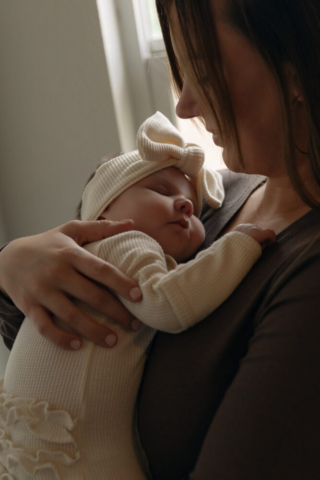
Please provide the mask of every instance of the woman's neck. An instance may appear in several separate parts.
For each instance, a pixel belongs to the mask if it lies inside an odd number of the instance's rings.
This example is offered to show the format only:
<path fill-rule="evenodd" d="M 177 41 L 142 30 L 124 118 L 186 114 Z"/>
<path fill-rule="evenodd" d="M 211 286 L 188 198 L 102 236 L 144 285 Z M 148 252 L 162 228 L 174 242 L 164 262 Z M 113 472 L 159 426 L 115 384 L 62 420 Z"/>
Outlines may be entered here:
<path fill-rule="evenodd" d="M 255 224 L 264 229 L 273 229 L 277 234 L 279 233 L 311 210 L 309 206 L 305 204 L 294 190 L 290 181 L 288 178 L 275 178 L 269 179 L 252 193 L 244 205 L 227 226 L 223 233 L 227 233 L 237 225 L 243 223 L 250 223 Z"/>
<path fill-rule="evenodd" d="M 262 228 L 270 228 L 275 230 L 277 234 L 312 209 L 303 202 L 292 186 L 291 182 L 287 179 L 270 179 L 251 195 L 251 205 L 248 205 L 249 209 L 253 218 L 260 222 Z"/>

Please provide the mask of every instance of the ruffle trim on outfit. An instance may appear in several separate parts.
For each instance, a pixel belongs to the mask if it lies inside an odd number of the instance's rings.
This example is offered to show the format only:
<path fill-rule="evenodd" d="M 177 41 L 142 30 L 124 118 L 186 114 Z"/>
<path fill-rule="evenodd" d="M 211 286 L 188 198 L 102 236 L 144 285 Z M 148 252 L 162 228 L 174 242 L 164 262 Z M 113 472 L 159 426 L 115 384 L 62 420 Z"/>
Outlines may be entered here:
<path fill-rule="evenodd" d="M 46 478 L 54 480 L 61 480 L 56 467 L 61 466 L 68 467 L 73 465 L 80 457 L 78 446 L 70 432 L 75 428 L 76 422 L 67 411 L 59 410 L 51 410 L 47 402 L 13 396 L 9 394 L 3 393 L 3 378 L 0 382 L 0 480 L 14 480 L 21 477 L 23 471 L 28 479 L 40 479 L 42 470 Z M 41 442 L 42 447 L 38 450 L 31 453 L 27 452 L 22 445 L 16 445 L 12 439 L 19 437 L 19 430 L 27 433 L 30 437 L 30 441 L 34 440 L 36 444 Z M 66 447 L 68 447 L 69 454 L 65 452 Z M 31 447 L 26 445 L 26 449 Z"/>

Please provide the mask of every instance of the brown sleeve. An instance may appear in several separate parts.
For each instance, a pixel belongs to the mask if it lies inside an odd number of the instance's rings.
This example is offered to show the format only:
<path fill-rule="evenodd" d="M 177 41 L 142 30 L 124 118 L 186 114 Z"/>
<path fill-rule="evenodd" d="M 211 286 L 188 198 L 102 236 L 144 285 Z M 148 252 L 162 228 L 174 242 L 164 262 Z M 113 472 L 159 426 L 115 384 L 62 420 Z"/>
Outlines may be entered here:
<path fill-rule="evenodd" d="M 6 299 L 0 292 L 0 333 L 3 338 L 5 345 L 11 350 L 16 337 L 24 319 L 24 314 L 8 299 Z"/>
<path fill-rule="evenodd" d="M 318 480 L 320 476 L 319 448 L 320 444 L 320 255 L 309 255 L 301 266 L 298 262 L 287 271 L 269 293 L 269 301 L 260 309 L 259 322 L 250 343 L 249 348 L 240 365 L 239 369 L 225 395 L 206 435 L 194 472 L 190 476 L 190 480 Z"/>
<path fill-rule="evenodd" d="M 3 338 L 5 345 L 11 350 L 12 346 L 24 319 L 24 314 L 15 306 L 11 300 L 6 297 L 0 292 L 0 333 Z M 0 251 L 4 248 L 3 246 Z"/>

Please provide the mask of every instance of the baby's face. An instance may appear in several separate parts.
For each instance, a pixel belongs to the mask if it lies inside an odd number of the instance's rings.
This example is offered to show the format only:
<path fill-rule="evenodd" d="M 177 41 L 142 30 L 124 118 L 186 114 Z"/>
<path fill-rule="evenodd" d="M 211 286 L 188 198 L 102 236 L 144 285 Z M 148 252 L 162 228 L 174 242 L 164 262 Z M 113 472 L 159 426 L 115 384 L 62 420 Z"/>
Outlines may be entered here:
<path fill-rule="evenodd" d="M 134 220 L 136 230 L 143 232 L 156 240 L 161 246 L 166 254 L 170 255 L 178 262 L 184 261 L 194 254 L 204 240 L 205 234 L 204 228 L 200 220 L 194 215 L 199 207 L 197 203 L 197 196 L 189 180 L 181 171 L 173 167 L 168 167 L 141 180 L 126 190 L 110 204 L 100 217 L 105 219 L 119 221 L 127 219 Z"/>

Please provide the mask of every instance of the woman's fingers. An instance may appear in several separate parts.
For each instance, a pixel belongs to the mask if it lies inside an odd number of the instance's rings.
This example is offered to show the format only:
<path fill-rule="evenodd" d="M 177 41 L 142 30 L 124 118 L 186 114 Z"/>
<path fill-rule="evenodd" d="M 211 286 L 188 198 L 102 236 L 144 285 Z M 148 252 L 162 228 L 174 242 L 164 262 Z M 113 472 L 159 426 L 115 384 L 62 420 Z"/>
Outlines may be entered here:
<path fill-rule="evenodd" d="M 50 342 L 61 348 L 68 350 L 77 350 L 81 347 L 82 343 L 82 339 L 73 333 L 62 330 L 54 324 L 50 315 L 44 308 L 38 306 L 33 308 L 30 308 L 29 312 L 28 317 L 32 322 L 39 333 L 43 336 Z"/>
<path fill-rule="evenodd" d="M 53 323 L 51 316 L 47 311 L 41 307 L 37 307 L 30 310 L 28 316 L 35 326 L 38 332 L 47 339 L 47 340 L 61 348 L 68 350 L 77 350 L 81 348 L 82 344 L 82 338 L 75 334 L 60 328 Z M 90 340 L 103 347 L 113 347 L 117 341 L 117 337 L 112 330 L 105 328 L 98 328 L 102 326 L 95 323 L 80 310 L 75 308 L 71 301 L 68 303 L 64 303 L 62 316 L 66 316 L 69 323 L 74 324 L 74 327 L 84 332 L 83 336 L 87 337 L 91 337 Z M 64 298 L 60 304 L 60 305 L 61 306 L 64 302 Z"/>
<path fill-rule="evenodd" d="M 88 309 L 84 305 L 85 309 L 80 309 L 78 302 L 74 302 L 63 295 L 59 293 L 56 294 L 51 296 L 52 305 L 49 305 L 49 311 L 53 313 L 57 318 L 74 331 L 73 338 L 69 334 L 67 338 L 62 335 L 58 338 L 56 337 L 56 333 L 52 331 L 55 336 L 54 340 L 58 340 L 60 343 L 63 342 L 63 346 L 70 349 L 74 347 L 73 340 L 80 340 L 76 333 L 103 347 L 113 347 L 117 341 L 117 336 L 111 329 L 93 321 L 88 315 Z M 58 322 L 58 327 L 63 326 Z M 62 333 L 70 333 L 62 330 Z M 30 317 L 30 312 L 28 316 Z"/>
<path fill-rule="evenodd" d="M 61 256 L 64 256 L 63 261 L 66 262 L 70 261 L 76 270 L 87 277 L 100 283 L 114 292 L 130 301 L 139 301 L 141 298 L 141 292 L 137 283 L 128 277 L 112 265 L 94 256 L 82 249 L 77 248 L 74 244 L 69 248 L 65 248 L 60 251 Z M 99 240 L 103 238 L 115 235 L 132 229 L 134 225 L 133 220 L 126 220 L 122 222 L 115 222 L 103 220 L 91 222 L 71 221 L 59 228 L 62 234 L 71 238 L 79 245 Z M 80 298 L 77 294 L 75 298 Z"/>
<path fill-rule="evenodd" d="M 141 292 L 137 284 L 117 269 L 83 249 L 81 245 L 132 229 L 134 223 L 130 220 L 123 222 L 110 222 L 106 221 L 86 222 L 72 221 L 62 226 L 42 234 L 13 241 L 0 253 L 0 289 L 11 298 L 18 308 L 35 323 L 39 331 L 49 340 L 65 348 L 70 348 L 71 342 L 81 342 L 81 338 L 77 336 L 76 332 L 100 345 L 110 346 L 116 342 L 116 338 L 111 330 L 94 322 L 71 301 L 72 297 L 90 305 L 131 330 L 137 330 L 140 324 L 132 315 L 106 288 L 132 301 L 138 301 L 141 297 Z M 55 315 L 67 325 L 74 329 L 75 334 L 56 327 L 51 320 L 51 314 Z"/>
<path fill-rule="evenodd" d="M 68 222 L 57 229 L 57 230 L 71 238 L 80 246 L 92 242 L 96 241 L 127 231 L 132 230 L 134 226 L 134 221 L 129 219 L 120 222 L 101 220 L 84 222 L 76 220 Z"/>
<path fill-rule="evenodd" d="M 112 265 L 92 255 L 83 249 L 72 249 L 74 250 L 65 252 L 65 255 L 69 257 L 75 270 L 85 276 L 101 284 L 125 298 L 131 301 L 137 301 L 141 299 L 141 291 L 137 283 L 128 277 Z M 103 298 L 98 297 L 98 301 L 103 300 Z M 80 298 L 76 295 L 77 298 Z"/>
<path fill-rule="evenodd" d="M 59 286 L 62 291 L 66 292 L 72 297 L 81 296 L 82 301 L 92 307 L 96 310 L 108 316 L 123 326 L 128 329 L 137 330 L 138 324 L 136 318 L 124 307 L 122 303 L 107 290 L 101 286 L 88 280 L 87 278 L 80 276 L 76 272 L 68 278 L 62 279 Z M 54 307 L 55 305 L 53 301 L 53 305 L 46 305 L 55 315 L 59 316 Z M 81 333 L 94 342 L 94 340 L 89 334 L 89 337 L 79 330 L 79 333 Z M 102 326 L 101 327 L 101 339 L 104 331 Z M 66 318 L 62 319 L 67 323 Z"/>

